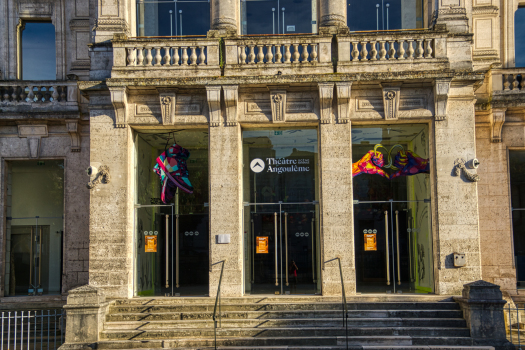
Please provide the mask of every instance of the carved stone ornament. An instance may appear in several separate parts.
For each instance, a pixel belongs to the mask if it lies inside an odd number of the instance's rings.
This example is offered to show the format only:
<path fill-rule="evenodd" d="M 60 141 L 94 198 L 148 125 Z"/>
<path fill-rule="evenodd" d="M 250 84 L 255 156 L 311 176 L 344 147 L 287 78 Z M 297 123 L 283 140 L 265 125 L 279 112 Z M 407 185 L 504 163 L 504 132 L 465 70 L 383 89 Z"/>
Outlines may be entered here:
<path fill-rule="evenodd" d="M 221 110 L 220 106 L 221 102 L 220 100 L 221 96 L 221 86 L 206 86 L 207 98 L 209 110 L 209 122 L 211 127 L 219 126 L 221 123 Z"/>
<path fill-rule="evenodd" d="M 41 139 L 48 137 L 48 126 L 44 124 L 32 124 L 28 125 L 18 125 L 18 134 L 19 138 L 27 138 L 28 140 L 29 157 L 35 159 L 40 158 L 41 143 Z"/>
<path fill-rule="evenodd" d="M 349 106 L 351 95 L 351 90 L 352 82 L 346 82 L 342 83 L 336 83 L 337 98 L 338 112 L 338 123 L 348 123 L 350 116 L 350 106 Z"/>
<path fill-rule="evenodd" d="M 480 178 L 478 174 L 472 173 L 466 168 L 465 163 L 466 163 L 464 159 L 460 158 L 459 158 L 455 160 L 454 165 L 454 176 L 460 176 L 461 172 L 462 172 L 467 179 L 468 180 L 472 182 L 477 182 L 481 179 Z"/>
<path fill-rule="evenodd" d="M 448 102 L 448 93 L 449 95 L 451 80 L 436 80 L 434 83 L 434 88 L 435 110 L 435 121 L 441 121 L 446 119 L 447 108 Z"/>
<path fill-rule="evenodd" d="M 385 120 L 397 120 L 399 116 L 400 96 L 400 84 L 386 84 L 382 85 L 383 93 L 383 100 Z"/>
<path fill-rule="evenodd" d="M 286 122 L 286 90 L 270 90 L 271 105 L 272 115 L 272 121 L 275 123 Z"/>
<path fill-rule="evenodd" d="M 320 102 L 320 124 L 328 124 L 332 123 L 332 107 L 334 87 L 334 83 L 319 83 L 318 86 L 319 90 Z"/>
<path fill-rule="evenodd" d="M 115 127 L 120 128 L 126 127 L 127 123 L 127 87 L 109 87 L 111 99 L 111 101 L 115 110 Z"/>
<path fill-rule="evenodd" d="M 494 143 L 498 143 L 502 142 L 502 128 L 505 121 L 506 115 L 506 109 L 493 109 L 491 115 L 490 114 L 491 132 L 491 141 Z"/>
<path fill-rule="evenodd" d="M 66 127 L 71 139 L 71 152 L 79 152 L 81 151 L 80 140 L 80 133 L 77 120 L 66 120 Z"/>
<path fill-rule="evenodd" d="M 176 95 L 176 90 L 172 89 L 157 89 L 159 93 L 161 114 L 162 114 L 162 125 L 173 125 L 175 122 L 175 117 Z"/>
<path fill-rule="evenodd" d="M 234 126 L 238 124 L 238 85 L 224 85 L 223 87 L 226 110 L 226 125 L 230 126 Z"/>

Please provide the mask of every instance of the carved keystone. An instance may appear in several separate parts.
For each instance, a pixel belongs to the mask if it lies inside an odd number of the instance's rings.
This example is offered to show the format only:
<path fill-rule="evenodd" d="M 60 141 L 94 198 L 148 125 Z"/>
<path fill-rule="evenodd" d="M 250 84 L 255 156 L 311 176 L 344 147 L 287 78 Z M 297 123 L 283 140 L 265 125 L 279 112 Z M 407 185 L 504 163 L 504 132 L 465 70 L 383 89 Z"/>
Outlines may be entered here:
<path fill-rule="evenodd" d="M 505 121 L 506 115 L 506 107 L 501 109 L 493 109 L 490 115 L 491 131 L 491 141 L 494 143 L 498 143 L 502 142 L 502 128 Z"/>
<path fill-rule="evenodd" d="M 328 124 L 332 123 L 332 108 L 334 88 L 334 83 L 319 83 L 318 86 L 319 90 L 320 102 L 320 123 L 324 124 Z"/>
<path fill-rule="evenodd" d="M 224 85 L 223 87 L 225 103 L 226 107 L 226 124 L 229 126 L 234 126 L 238 124 L 238 85 Z"/>
<path fill-rule="evenodd" d="M 275 90 L 271 89 L 270 92 L 271 105 L 272 117 L 272 121 L 275 123 L 286 122 L 286 90 Z"/>
<path fill-rule="evenodd" d="M 159 93 L 160 103 L 162 118 L 162 125 L 170 125 L 174 124 L 175 120 L 176 93 L 177 89 L 156 89 Z"/>
<path fill-rule="evenodd" d="M 350 108 L 349 104 L 351 96 L 351 90 L 352 82 L 344 82 L 342 83 L 336 83 L 337 96 L 338 114 L 338 122 L 343 124 L 348 122 L 350 118 Z"/>
<path fill-rule="evenodd" d="M 385 120 L 397 120 L 399 116 L 400 94 L 401 83 L 384 84 L 381 84 L 382 90 L 384 109 L 384 114 Z"/>
<path fill-rule="evenodd" d="M 43 124 L 44 125 L 18 125 L 18 134 L 19 138 L 28 138 L 29 154 L 30 158 L 40 158 L 41 138 L 48 137 L 48 129 L 47 125 Z"/>
<path fill-rule="evenodd" d="M 221 86 L 206 86 L 207 98 L 209 109 L 210 121 L 209 119 L 210 126 L 219 126 L 221 122 L 221 110 L 220 106 L 221 98 Z"/>

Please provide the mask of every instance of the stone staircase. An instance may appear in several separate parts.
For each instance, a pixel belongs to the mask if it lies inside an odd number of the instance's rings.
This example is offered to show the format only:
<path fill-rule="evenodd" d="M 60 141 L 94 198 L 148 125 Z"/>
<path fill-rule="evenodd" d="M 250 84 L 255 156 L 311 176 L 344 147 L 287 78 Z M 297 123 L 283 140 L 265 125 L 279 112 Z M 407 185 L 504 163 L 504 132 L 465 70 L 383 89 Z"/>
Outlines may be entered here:
<path fill-rule="evenodd" d="M 342 319 L 342 307 L 340 298 L 313 297 L 270 297 L 222 298 L 222 327 L 217 329 L 217 344 L 220 349 L 318 349 L 346 349 L 345 334 Z M 490 350 L 495 348 L 478 344 L 471 338 L 458 304 L 442 296 L 355 296 L 348 298 L 348 337 L 349 349 L 442 349 Z M 214 347 L 214 328 L 212 318 L 215 298 L 138 298 L 137 299 L 117 300 L 111 304 L 97 349 L 209 349 Z"/>

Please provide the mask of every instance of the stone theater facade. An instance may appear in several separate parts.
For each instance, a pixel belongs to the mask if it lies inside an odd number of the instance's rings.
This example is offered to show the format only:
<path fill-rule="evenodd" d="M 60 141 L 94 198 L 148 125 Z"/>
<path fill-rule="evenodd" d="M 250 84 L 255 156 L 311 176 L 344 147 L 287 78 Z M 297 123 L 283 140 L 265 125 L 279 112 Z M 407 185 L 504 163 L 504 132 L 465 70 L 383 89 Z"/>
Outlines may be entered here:
<path fill-rule="evenodd" d="M 224 296 L 305 294 L 327 296 L 340 294 L 338 257 L 342 263 L 346 293 L 459 295 L 465 283 L 484 279 L 515 295 L 525 279 L 525 223 L 521 203 L 523 170 L 525 166 L 525 94 L 522 89 L 523 68 L 515 68 L 519 35 L 515 37 L 514 24 L 522 0 L 394 0 L 378 3 L 349 0 L 194 1 L 102 0 L 53 1 L 3 0 L 0 22 L 0 242 L 0 301 L 23 302 L 65 300 L 69 290 L 87 283 L 103 291 L 108 298 L 212 296 L 216 293 L 221 261 L 225 261 L 222 291 Z"/>

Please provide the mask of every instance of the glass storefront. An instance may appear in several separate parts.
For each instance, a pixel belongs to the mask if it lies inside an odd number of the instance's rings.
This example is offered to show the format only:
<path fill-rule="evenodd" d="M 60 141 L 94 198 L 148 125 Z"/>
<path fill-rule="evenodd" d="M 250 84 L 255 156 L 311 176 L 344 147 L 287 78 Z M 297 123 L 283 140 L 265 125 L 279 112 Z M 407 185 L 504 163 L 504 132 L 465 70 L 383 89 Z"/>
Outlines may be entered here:
<path fill-rule="evenodd" d="M 512 223 L 513 233 L 513 240 L 515 264 L 516 268 L 517 288 L 525 288 L 525 202 L 525 151 L 511 150 L 509 153 L 509 166 L 511 190 Z"/>
<path fill-rule="evenodd" d="M 7 188 L 6 254 L 5 275 L 5 296 L 56 294 L 61 294 L 62 263 L 64 194 L 64 162 L 60 160 L 40 160 L 38 161 L 8 161 L 7 166 L 8 171 Z"/>
<path fill-rule="evenodd" d="M 357 292 L 366 293 L 430 293 L 434 291 L 433 270 L 433 251 L 430 208 L 430 170 L 428 138 L 428 125 L 385 125 L 365 127 L 357 126 L 352 127 L 352 142 L 355 254 Z"/>
<path fill-rule="evenodd" d="M 163 296 L 208 295 L 209 267 L 208 161 L 208 132 L 200 130 L 184 130 L 171 132 L 145 131 L 137 132 L 135 140 L 136 154 L 136 190 L 137 195 L 135 209 L 135 296 Z"/>
<path fill-rule="evenodd" d="M 366 31 L 381 30 L 410 29 L 423 28 L 423 0 L 379 0 L 375 1 L 347 0 L 347 24 L 351 31 Z"/>
<path fill-rule="evenodd" d="M 187 0 L 165 1 L 156 1 L 144 0 L 137 2 L 137 36 L 176 36 L 199 35 L 206 35 L 210 27 L 210 3 L 206 0 Z"/>
<path fill-rule="evenodd" d="M 289 130 L 285 129 L 243 131 L 243 155 L 244 171 L 243 175 L 244 221 L 245 294 L 317 294 L 321 292 L 319 247 L 318 172 L 318 138 L 316 129 Z"/>

